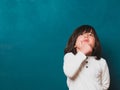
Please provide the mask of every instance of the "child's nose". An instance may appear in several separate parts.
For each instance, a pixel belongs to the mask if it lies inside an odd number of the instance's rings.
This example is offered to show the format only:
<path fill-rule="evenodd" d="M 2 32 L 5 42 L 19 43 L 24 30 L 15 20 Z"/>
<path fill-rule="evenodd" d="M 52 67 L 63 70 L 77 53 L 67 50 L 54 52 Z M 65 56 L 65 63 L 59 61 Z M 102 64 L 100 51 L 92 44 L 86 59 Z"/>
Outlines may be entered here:
<path fill-rule="evenodd" d="M 87 33 L 83 35 L 85 36 L 83 37 L 88 38 L 89 35 Z"/>

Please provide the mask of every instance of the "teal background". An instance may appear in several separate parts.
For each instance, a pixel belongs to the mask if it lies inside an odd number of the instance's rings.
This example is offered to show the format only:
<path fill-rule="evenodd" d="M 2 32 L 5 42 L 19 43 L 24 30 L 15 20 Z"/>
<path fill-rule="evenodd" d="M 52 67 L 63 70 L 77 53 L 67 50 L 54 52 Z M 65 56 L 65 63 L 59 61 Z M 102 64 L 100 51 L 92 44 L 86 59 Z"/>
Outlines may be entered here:
<path fill-rule="evenodd" d="M 66 83 L 66 78 L 63 72 L 63 53 L 64 49 L 69 37 L 73 33 L 74 29 L 83 24 L 89 24 L 95 27 L 101 42 L 103 49 L 103 57 L 107 60 L 108 64 L 110 70 L 111 80 L 110 90 L 120 90 L 120 70 L 119 72 L 120 66 L 120 57 L 119 53 L 120 49 L 120 29 L 119 31 L 120 23 L 120 0 L 0 0 L 0 90 L 68 90 Z"/>

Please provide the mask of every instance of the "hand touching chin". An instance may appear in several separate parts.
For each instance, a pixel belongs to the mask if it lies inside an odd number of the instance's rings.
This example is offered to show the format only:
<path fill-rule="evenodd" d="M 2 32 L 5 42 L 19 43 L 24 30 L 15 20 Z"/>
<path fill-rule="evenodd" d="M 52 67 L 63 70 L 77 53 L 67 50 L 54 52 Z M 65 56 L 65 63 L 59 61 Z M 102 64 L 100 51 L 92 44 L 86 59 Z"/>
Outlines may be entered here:
<path fill-rule="evenodd" d="M 76 47 L 78 53 L 80 51 L 81 52 L 88 56 L 92 54 L 92 49 L 91 45 L 86 42 L 82 42 L 80 46 L 81 47 Z"/>

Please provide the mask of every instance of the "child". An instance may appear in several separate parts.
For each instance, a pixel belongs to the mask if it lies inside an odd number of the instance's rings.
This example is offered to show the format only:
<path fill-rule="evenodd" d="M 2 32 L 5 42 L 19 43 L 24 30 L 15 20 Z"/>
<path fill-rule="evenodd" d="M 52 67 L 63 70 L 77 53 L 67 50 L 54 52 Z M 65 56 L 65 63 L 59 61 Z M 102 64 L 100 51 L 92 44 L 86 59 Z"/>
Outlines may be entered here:
<path fill-rule="evenodd" d="M 74 31 L 70 38 L 64 51 L 65 55 L 64 56 L 64 60 L 63 69 L 65 74 L 67 78 L 67 85 L 69 89 L 70 90 L 108 90 L 110 83 L 110 78 L 108 66 L 105 59 L 101 58 L 101 48 L 100 43 L 95 30 L 92 26 L 88 25 L 82 25 Z"/>

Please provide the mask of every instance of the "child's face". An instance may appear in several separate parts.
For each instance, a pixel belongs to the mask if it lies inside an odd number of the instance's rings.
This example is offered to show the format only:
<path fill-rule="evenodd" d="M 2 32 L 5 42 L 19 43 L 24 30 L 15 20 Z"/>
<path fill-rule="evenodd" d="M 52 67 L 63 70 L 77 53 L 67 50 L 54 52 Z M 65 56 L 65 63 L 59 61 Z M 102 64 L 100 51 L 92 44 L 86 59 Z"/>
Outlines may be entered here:
<path fill-rule="evenodd" d="M 90 45 L 91 48 L 94 48 L 95 44 L 95 39 L 94 34 L 90 32 L 86 33 L 83 32 L 83 34 L 78 36 L 77 41 L 76 39 L 76 44 L 79 45 L 81 44 L 79 43 L 85 43 L 89 45 Z"/>

